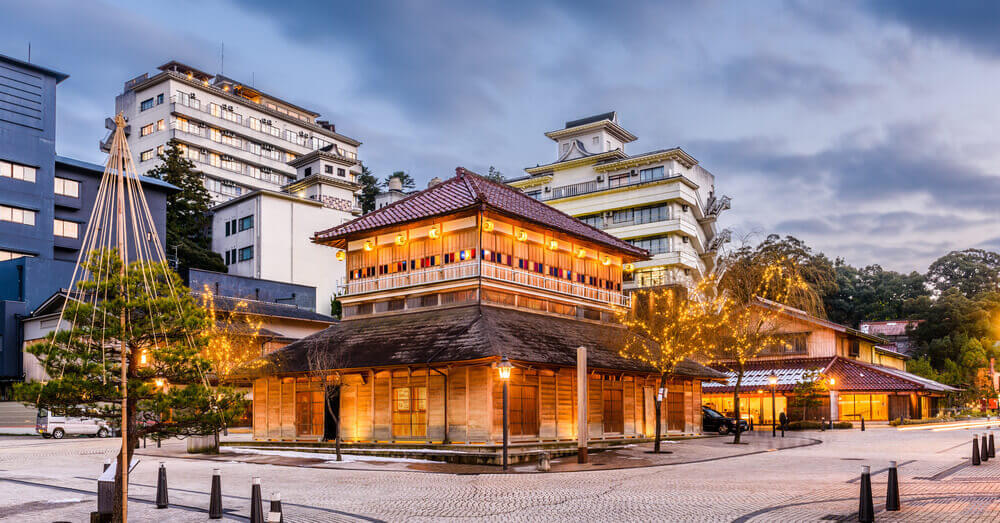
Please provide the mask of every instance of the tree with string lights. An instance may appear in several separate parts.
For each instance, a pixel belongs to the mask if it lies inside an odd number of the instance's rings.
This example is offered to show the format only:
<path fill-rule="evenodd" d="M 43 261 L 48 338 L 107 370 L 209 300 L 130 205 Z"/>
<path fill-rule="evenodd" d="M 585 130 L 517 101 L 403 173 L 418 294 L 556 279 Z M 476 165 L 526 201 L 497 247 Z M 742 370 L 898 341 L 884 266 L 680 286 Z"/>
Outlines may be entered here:
<path fill-rule="evenodd" d="M 725 299 L 715 293 L 715 279 L 709 276 L 694 285 L 665 287 L 635 291 L 632 295 L 632 307 L 618 311 L 619 320 L 625 327 L 620 353 L 623 357 L 639 361 L 655 369 L 659 375 L 659 384 L 654 398 L 655 406 L 655 428 L 654 453 L 660 453 L 662 433 L 662 404 L 668 379 L 678 364 L 694 354 L 715 351 L 711 344 L 716 338 L 706 334 L 718 329 L 726 320 Z"/>

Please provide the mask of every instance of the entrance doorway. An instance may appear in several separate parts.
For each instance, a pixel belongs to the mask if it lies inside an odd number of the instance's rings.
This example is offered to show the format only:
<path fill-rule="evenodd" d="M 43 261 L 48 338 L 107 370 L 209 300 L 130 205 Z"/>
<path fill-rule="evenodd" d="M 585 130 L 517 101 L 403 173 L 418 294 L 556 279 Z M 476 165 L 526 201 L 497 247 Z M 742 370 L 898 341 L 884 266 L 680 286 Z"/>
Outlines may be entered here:
<path fill-rule="evenodd" d="M 339 424 L 340 412 L 340 385 L 331 385 L 326 387 L 325 392 L 324 419 L 324 428 L 323 439 L 327 441 L 332 441 L 336 440 Z"/>

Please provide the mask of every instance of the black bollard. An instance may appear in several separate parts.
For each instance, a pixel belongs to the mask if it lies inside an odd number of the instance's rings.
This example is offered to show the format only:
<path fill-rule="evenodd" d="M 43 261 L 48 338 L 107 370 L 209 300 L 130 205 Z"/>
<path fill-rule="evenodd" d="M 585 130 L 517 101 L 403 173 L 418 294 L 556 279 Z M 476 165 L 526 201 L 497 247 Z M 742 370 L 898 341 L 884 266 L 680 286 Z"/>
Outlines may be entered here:
<path fill-rule="evenodd" d="M 221 519 L 223 516 L 221 490 L 221 473 L 219 469 L 214 469 L 212 478 L 210 496 L 209 519 Z"/>
<path fill-rule="evenodd" d="M 280 493 L 274 492 L 276 493 L 272 493 L 272 497 L 270 502 L 269 513 L 275 513 L 279 514 L 278 523 L 284 523 L 283 512 L 280 497 Z M 268 521 L 273 521 L 270 517 Z"/>
<path fill-rule="evenodd" d="M 251 503 L 250 523 L 265 523 L 264 520 L 262 502 L 260 478 L 254 477 L 252 482 Z"/>
<path fill-rule="evenodd" d="M 988 449 L 989 456 L 990 458 L 994 458 L 996 457 L 994 444 L 994 437 L 992 433 L 992 431 L 989 435 L 988 440 L 989 438 Z"/>
<path fill-rule="evenodd" d="M 885 507 L 885 511 L 900 511 L 900 503 L 898 483 L 897 465 L 897 461 L 890 461 L 890 466 L 888 472 L 888 480 Z"/>
<path fill-rule="evenodd" d="M 972 466 L 978 466 L 981 464 L 979 448 L 978 439 L 978 435 L 974 434 L 972 442 Z"/>
<path fill-rule="evenodd" d="M 987 441 L 987 436 L 984 432 L 981 439 L 981 447 L 980 451 L 981 461 L 985 463 L 989 460 L 989 455 Z"/>
<path fill-rule="evenodd" d="M 821 431 L 825 431 L 826 422 L 825 417 L 822 417 L 821 420 Z"/>
<path fill-rule="evenodd" d="M 111 462 L 111 459 L 110 458 L 106 458 L 104 462 L 102 472 L 107 470 L 110 466 Z"/>
<path fill-rule="evenodd" d="M 865 421 L 863 417 L 860 418 L 861 422 L 861 431 L 865 431 Z"/>
<path fill-rule="evenodd" d="M 866 465 L 862 467 L 862 471 L 858 515 L 858 521 L 864 523 L 869 523 L 874 522 L 874 511 L 871 486 L 870 467 Z"/>
<path fill-rule="evenodd" d="M 156 501 L 156 509 L 162 509 L 167 508 L 169 504 L 168 498 L 167 481 L 166 471 L 164 462 L 161 461 L 158 473 Z"/>
<path fill-rule="evenodd" d="M 753 431 L 754 429 L 754 424 L 753 419 L 751 416 L 749 420 L 748 431 Z"/>

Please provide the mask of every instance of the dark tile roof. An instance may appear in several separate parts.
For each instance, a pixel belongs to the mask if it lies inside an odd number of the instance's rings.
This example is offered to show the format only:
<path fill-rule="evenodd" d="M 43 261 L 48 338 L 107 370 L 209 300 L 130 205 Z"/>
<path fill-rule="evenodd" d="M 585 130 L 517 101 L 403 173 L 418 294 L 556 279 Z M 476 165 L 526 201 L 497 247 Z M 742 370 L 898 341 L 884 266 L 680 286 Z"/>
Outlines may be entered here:
<path fill-rule="evenodd" d="M 652 372 L 649 368 L 637 361 L 624 358 L 617 354 L 622 332 L 617 326 L 540 314 L 526 311 L 475 304 L 458 307 L 344 321 L 281 349 L 271 355 L 278 371 L 297 372 L 307 370 L 307 355 L 310 350 L 338 351 L 341 368 L 375 367 L 468 361 L 499 358 L 505 356 L 516 362 L 572 367 L 576 366 L 576 349 L 580 346 L 588 346 L 588 365 L 593 368 L 642 372 Z M 721 379 L 723 374 L 689 360 L 678 366 L 677 375 L 707 379 Z"/>
<path fill-rule="evenodd" d="M 640 258 L 648 258 L 647 252 L 603 231 L 590 226 L 581 221 L 506 185 L 497 183 L 459 167 L 456 171 L 456 176 L 351 221 L 315 234 L 314 241 L 321 243 L 331 243 L 337 240 L 344 240 L 346 236 L 432 217 L 451 214 L 467 209 L 483 207 L 520 218 L 594 242 Z"/>
<path fill-rule="evenodd" d="M 837 356 L 814 358 L 798 358 L 749 361 L 745 367 L 741 390 L 750 391 L 760 388 L 769 389 L 768 378 L 772 373 L 780 377 L 775 389 L 780 392 L 792 392 L 804 372 L 819 369 L 826 378 L 834 378 L 833 390 L 844 392 L 859 392 L 878 391 L 899 392 L 910 391 L 951 392 L 958 389 L 899 370 L 886 367 L 877 366 Z M 703 393 L 732 393 L 735 388 L 735 367 L 731 364 L 721 363 L 712 365 L 712 367 L 727 374 L 729 378 L 727 383 L 703 383 Z"/>
<path fill-rule="evenodd" d="M 260 301 L 242 298 L 221 296 L 216 295 L 212 297 L 216 310 L 224 312 L 240 311 L 255 315 L 285 318 L 334 324 L 337 320 L 333 317 L 318 313 L 312 310 L 298 307 L 294 305 Z M 246 303 L 246 309 L 237 306 L 241 301 Z M 194 295 L 200 299 L 200 293 L 193 292 Z"/>
<path fill-rule="evenodd" d="M 613 122 L 615 118 L 615 111 L 608 112 L 583 118 L 566 122 L 565 127 L 567 129 L 600 121 L 605 120 L 609 120 Z"/>

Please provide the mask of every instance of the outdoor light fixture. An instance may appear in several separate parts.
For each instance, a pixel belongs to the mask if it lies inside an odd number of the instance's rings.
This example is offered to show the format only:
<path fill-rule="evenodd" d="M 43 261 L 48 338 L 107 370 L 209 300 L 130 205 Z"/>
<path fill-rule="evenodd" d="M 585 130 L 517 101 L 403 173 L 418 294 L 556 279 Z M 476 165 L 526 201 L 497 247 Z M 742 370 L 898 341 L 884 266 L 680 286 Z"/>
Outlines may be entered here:
<path fill-rule="evenodd" d="M 400 246 L 405 245 L 406 241 L 406 235 L 403 233 L 401 233 L 396 235 L 395 239 L 395 243 Z"/>
<path fill-rule="evenodd" d="M 774 372 L 767 378 L 771 388 L 772 404 L 772 438 L 776 437 L 776 432 L 777 420 L 776 416 L 775 395 L 775 388 L 778 381 L 778 377 Z M 783 429 L 783 438 L 784 436 L 784 427 Z"/>
<path fill-rule="evenodd" d="M 346 253 L 343 251 L 338 251 L 336 254 L 336 259 L 339 261 L 344 261 L 346 258 Z"/>
<path fill-rule="evenodd" d="M 828 381 L 829 381 L 829 385 L 833 386 L 835 383 L 835 378 L 831 377 Z"/>
<path fill-rule="evenodd" d="M 611 256 L 605 256 L 602 261 L 602 262 L 604 266 L 608 266 L 610 265 L 612 261 L 610 257 Z"/>
<path fill-rule="evenodd" d="M 509 361 L 505 355 L 496 366 L 500 378 L 503 384 L 503 442 L 502 465 L 504 471 L 508 470 L 509 423 L 509 418 L 508 414 L 509 408 L 508 383 L 513 366 Z"/>
<path fill-rule="evenodd" d="M 489 232 L 493 230 L 494 229 L 494 225 L 491 221 L 487 220 L 483 222 L 483 230 L 487 232 Z"/>
<path fill-rule="evenodd" d="M 586 250 L 582 248 L 581 248 L 577 250 L 576 256 L 579 258 L 585 258 L 587 253 L 586 254 Z"/>
<path fill-rule="evenodd" d="M 528 237 L 527 232 L 524 230 L 518 230 L 516 234 L 516 239 L 519 241 L 526 241 Z"/>
<path fill-rule="evenodd" d="M 771 374 L 768 379 L 769 384 L 772 386 L 776 385 L 778 381 L 778 377 L 774 374 Z"/>
<path fill-rule="evenodd" d="M 634 264 L 630 263 L 626 264 L 625 265 L 623 268 L 626 272 L 630 272 L 634 271 L 635 268 Z"/>
<path fill-rule="evenodd" d="M 513 366 L 505 356 L 496 366 L 500 379 L 506 381 L 510 379 L 511 370 Z"/>
<path fill-rule="evenodd" d="M 147 354 L 145 350 L 143 350 L 140 354 L 139 362 L 141 366 L 147 364 Z"/>
<path fill-rule="evenodd" d="M 370 241 L 365 241 L 364 246 L 364 250 L 367 251 L 372 251 L 374 247 L 374 244 L 369 240 Z"/>
<path fill-rule="evenodd" d="M 438 239 L 440 236 L 440 230 L 436 227 L 429 229 L 428 233 L 428 237 L 431 239 Z"/>
<path fill-rule="evenodd" d="M 158 388 L 159 388 L 163 387 L 164 383 L 164 380 L 161 378 L 157 378 L 155 379 L 154 380 L 154 385 Z"/>
<path fill-rule="evenodd" d="M 551 250 L 557 250 L 558 248 L 558 241 L 553 239 L 554 240 L 549 240 L 548 244 L 548 248 Z"/>

